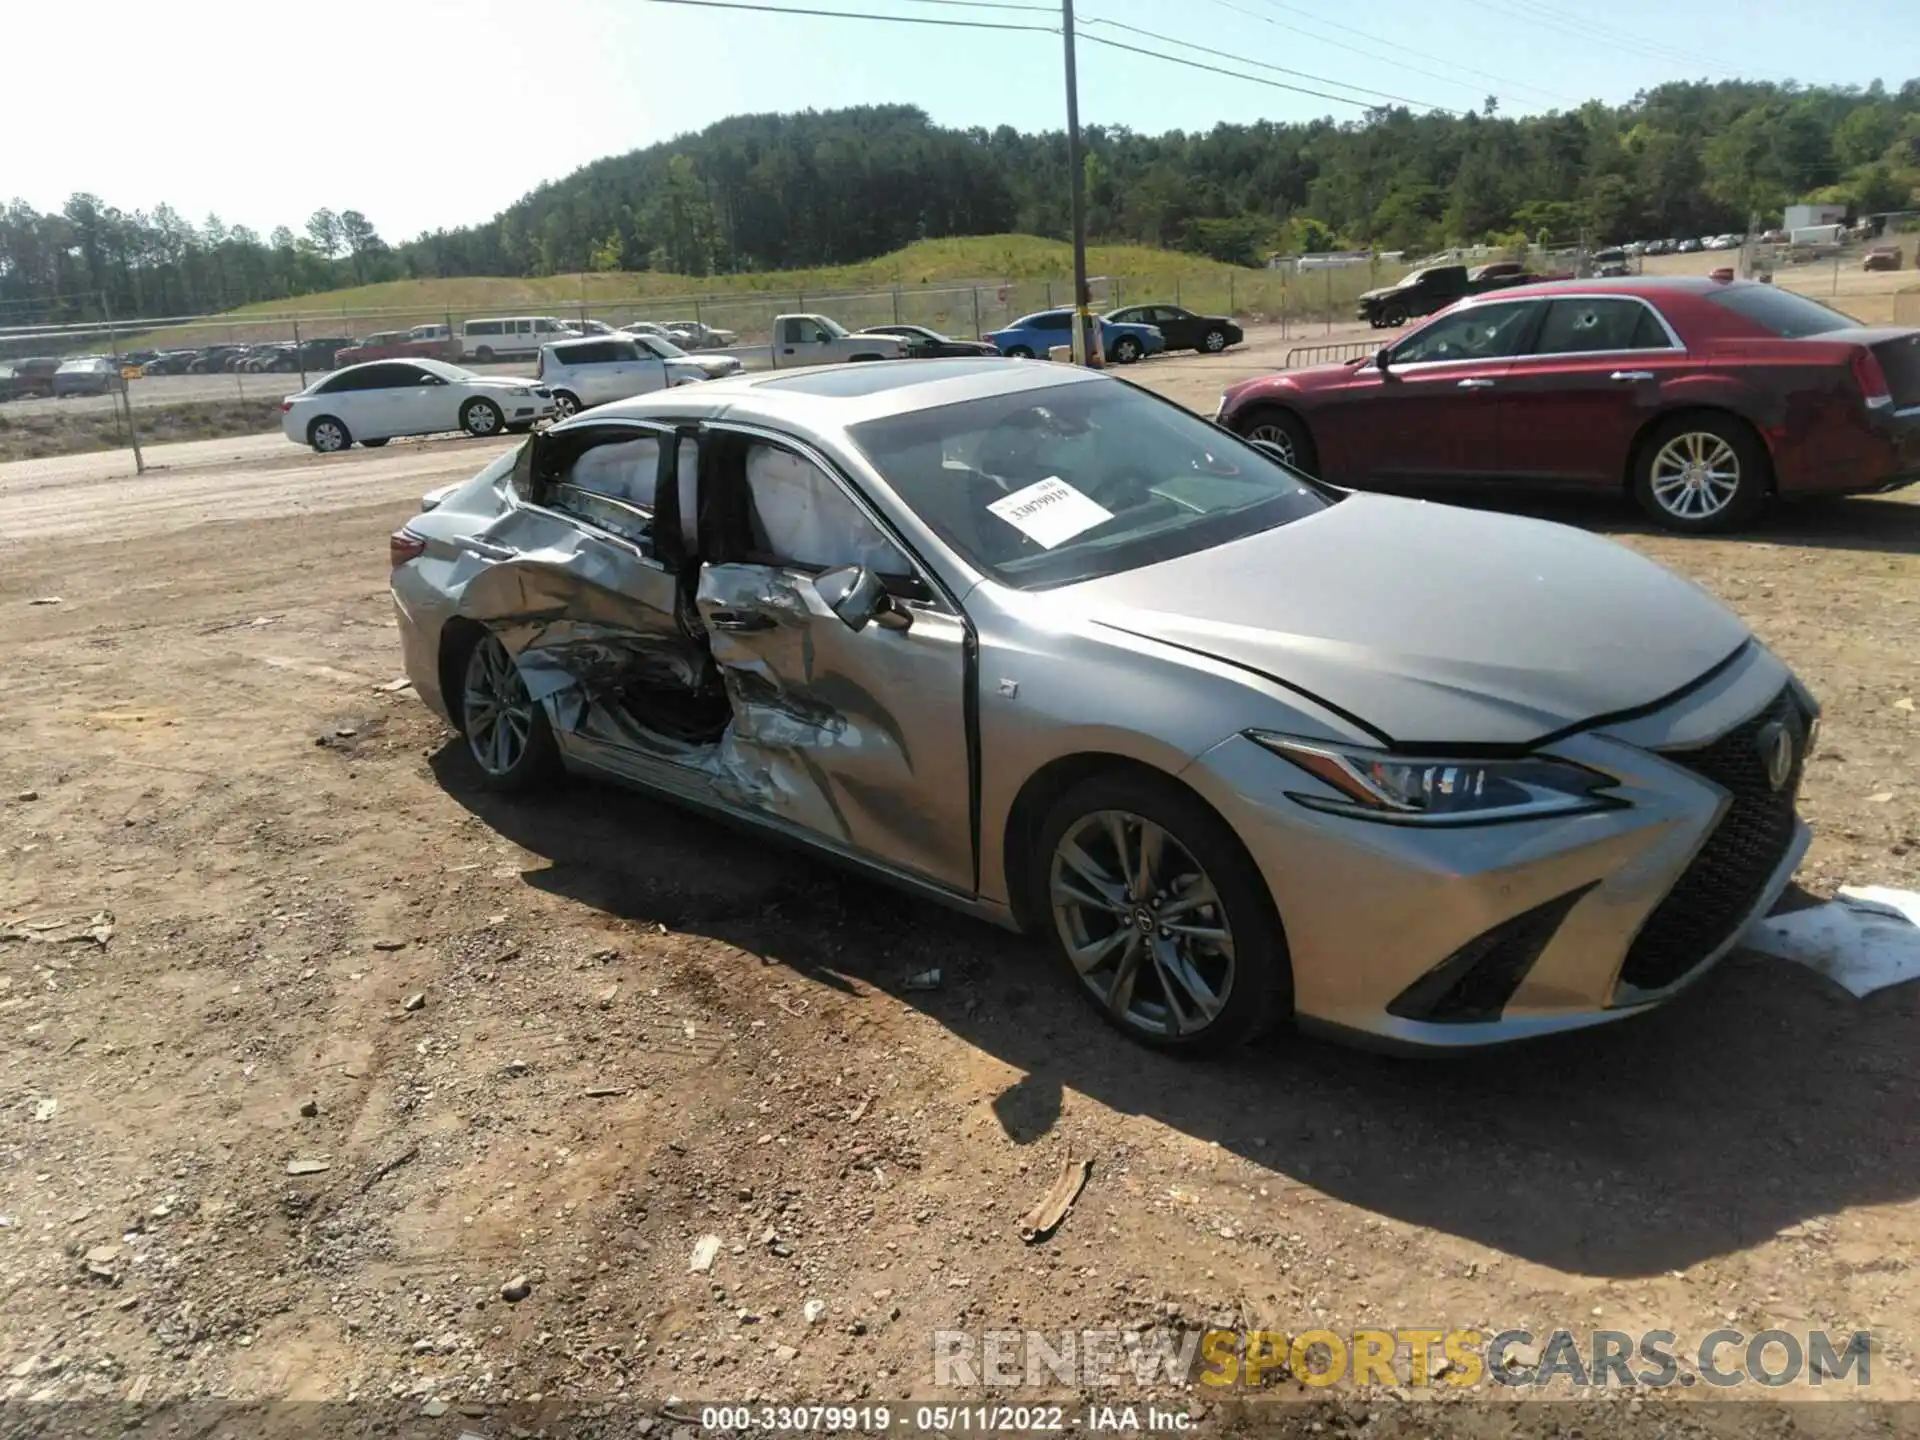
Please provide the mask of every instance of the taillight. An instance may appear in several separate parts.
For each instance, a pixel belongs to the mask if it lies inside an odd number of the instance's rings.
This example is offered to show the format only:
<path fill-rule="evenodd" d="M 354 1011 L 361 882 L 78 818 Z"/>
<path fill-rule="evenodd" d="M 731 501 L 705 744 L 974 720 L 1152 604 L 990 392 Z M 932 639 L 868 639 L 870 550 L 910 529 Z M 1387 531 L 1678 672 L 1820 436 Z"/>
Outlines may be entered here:
<path fill-rule="evenodd" d="M 282 401 L 279 408 L 282 413 L 290 412 L 293 407 L 293 403 L 291 399 L 287 399 Z"/>
<path fill-rule="evenodd" d="M 544 349 L 538 354 L 536 374 L 537 378 L 544 378 L 545 370 L 546 353 Z"/>
<path fill-rule="evenodd" d="M 1852 375 L 1868 408 L 1881 408 L 1892 404 L 1892 396 L 1882 368 L 1872 349 L 1862 347 L 1855 350 L 1851 363 Z"/>
<path fill-rule="evenodd" d="M 390 566 L 396 568 L 422 555 L 426 548 L 426 540 L 403 528 L 390 536 L 389 545 Z"/>

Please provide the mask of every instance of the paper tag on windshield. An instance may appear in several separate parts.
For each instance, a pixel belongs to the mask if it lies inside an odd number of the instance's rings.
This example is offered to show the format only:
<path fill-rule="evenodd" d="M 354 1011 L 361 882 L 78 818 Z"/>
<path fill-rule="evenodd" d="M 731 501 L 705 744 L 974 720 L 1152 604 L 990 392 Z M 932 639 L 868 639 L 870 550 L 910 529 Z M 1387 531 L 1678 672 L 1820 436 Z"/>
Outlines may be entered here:
<path fill-rule="evenodd" d="M 987 506 L 990 512 L 1015 527 L 1045 549 L 1050 549 L 1113 518 L 1113 514 L 1057 476 L 1023 488 Z"/>

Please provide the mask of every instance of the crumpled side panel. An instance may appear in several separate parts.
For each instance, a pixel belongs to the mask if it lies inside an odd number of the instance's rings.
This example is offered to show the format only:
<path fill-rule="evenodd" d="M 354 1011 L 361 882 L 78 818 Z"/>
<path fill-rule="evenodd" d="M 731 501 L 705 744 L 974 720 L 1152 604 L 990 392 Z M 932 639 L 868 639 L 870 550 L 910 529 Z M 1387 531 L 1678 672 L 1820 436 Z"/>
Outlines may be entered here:
<path fill-rule="evenodd" d="M 722 565 L 703 569 L 698 598 L 703 617 L 739 611 L 773 620 L 773 627 L 737 635 L 710 625 L 711 647 L 733 705 L 734 719 L 714 760 L 715 782 L 722 796 L 739 804 L 753 804 L 841 843 L 860 846 L 878 840 L 870 809 L 905 789 L 913 765 L 907 746 L 884 701 L 853 676 L 840 671 L 816 646 L 816 637 L 844 629 L 807 582 L 767 566 Z"/>

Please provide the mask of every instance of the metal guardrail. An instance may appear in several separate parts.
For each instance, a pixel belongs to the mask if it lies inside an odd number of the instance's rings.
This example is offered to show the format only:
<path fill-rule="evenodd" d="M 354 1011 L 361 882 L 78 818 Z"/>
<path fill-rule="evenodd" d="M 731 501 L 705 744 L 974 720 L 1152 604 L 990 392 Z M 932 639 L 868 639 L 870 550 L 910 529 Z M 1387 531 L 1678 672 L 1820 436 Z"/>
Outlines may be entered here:
<path fill-rule="evenodd" d="M 1286 354 L 1282 368 L 1290 369 L 1313 365 L 1339 363 L 1369 357 L 1380 348 L 1378 341 L 1350 341 L 1316 345 L 1292 347 Z"/>

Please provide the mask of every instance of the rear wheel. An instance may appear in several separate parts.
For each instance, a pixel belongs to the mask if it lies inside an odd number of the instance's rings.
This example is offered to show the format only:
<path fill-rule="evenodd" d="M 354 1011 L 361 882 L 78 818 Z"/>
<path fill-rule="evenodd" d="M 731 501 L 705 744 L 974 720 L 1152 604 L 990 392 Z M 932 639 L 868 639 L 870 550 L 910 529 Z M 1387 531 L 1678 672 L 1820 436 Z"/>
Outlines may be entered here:
<path fill-rule="evenodd" d="M 1191 1053 L 1224 1050 L 1252 1039 L 1291 1013 L 1291 973 L 1283 932 L 1263 879 L 1231 830 L 1207 807 L 1176 784 L 1141 774 L 1095 775 L 1060 798 L 1042 827 L 1035 855 L 1034 894 L 1044 898 L 1052 943 L 1077 979 L 1082 993 L 1124 1034 L 1157 1048 Z"/>
<path fill-rule="evenodd" d="M 1284 464 L 1308 474 L 1317 474 L 1317 458 L 1311 436 L 1303 422 L 1290 412 L 1274 408 L 1260 408 L 1248 412 L 1234 427 L 1244 438 L 1269 444 L 1279 451 Z"/>
<path fill-rule="evenodd" d="M 326 454 L 342 452 L 353 444 L 351 433 L 343 422 L 332 416 L 320 416 L 310 424 L 308 431 L 309 443 L 316 452 Z"/>
<path fill-rule="evenodd" d="M 483 398 L 475 398 L 465 402 L 460 411 L 461 426 L 468 434 L 477 438 L 483 438 L 499 434 L 504 428 L 505 418 L 499 407 L 493 401 Z"/>
<path fill-rule="evenodd" d="M 464 668 L 460 713 L 461 729 L 487 787 L 505 791 L 526 790 L 557 775 L 559 768 L 558 750 L 543 706 L 532 698 L 513 658 L 495 635 L 488 633 L 475 642 Z"/>
<path fill-rule="evenodd" d="M 475 359 L 480 363 L 489 364 L 495 360 L 495 353 L 490 347 L 482 346 L 475 351 Z"/>
<path fill-rule="evenodd" d="M 1660 526 L 1685 533 L 1708 533 L 1735 528 L 1751 520 L 1765 502 L 1769 486 L 1768 456 L 1756 435 L 1741 421 L 1723 414 L 1679 415 L 1657 426 L 1640 447 L 1634 474 L 1634 493 L 1643 510 Z"/>
<path fill-rule="evenodd" d="M 379 448 L 385 446 L 388 442 L 389 437 L 379 437 L 375 438 L 362 440 L 361 444 L 367 448 Z"/>
<path fill-rule="evenodd" d="M 564 390 L 557 390 L 553 393 L 556 419 L 564 420 L 577 413 L 583 407 L 578 397 Z"/>
<path fill-rule="evenodd" d="M 1005 354 L 1012 358 L 1033 358 L 1034 352 L 1028 347 L 1021 345 L 1009 347 Z"/>

